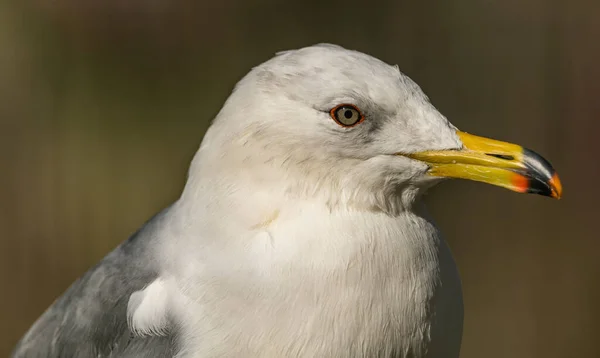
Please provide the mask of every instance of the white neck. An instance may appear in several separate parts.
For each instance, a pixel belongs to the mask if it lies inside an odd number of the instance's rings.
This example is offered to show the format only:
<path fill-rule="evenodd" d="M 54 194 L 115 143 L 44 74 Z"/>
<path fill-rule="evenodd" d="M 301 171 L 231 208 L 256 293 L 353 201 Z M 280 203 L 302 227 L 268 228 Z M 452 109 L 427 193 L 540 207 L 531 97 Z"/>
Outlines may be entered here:
<path fill-rule="evenodd" d="M 159 249 L 163 258 L 161 284 L 178 293 L 169 298 L 168 311 L 183 332 L 181 357 L 243 356 L 354 356 L 358 355 L 377 356 L 398 352 L 421 357 L 430 347 L 430 338 L 439 334 L 435 321 L 451 312 L 461 317 L 450 321 L 462 323 L 460 283 L 451 254 L 432 223 L 414 211 L 416 198 L 421 188 L 388 183 L 353 181 L 349 163 L 330 163 L 332 167 L 286 167 L 284 163 L 244 156 L 242 151 L 211 148 L 211 140 L 205 140 L 191 167 L 189 179 L 181 198 L 173 207 L 174 220 L 164 234 L 169 237 Z M 229 154 L 215 160 L 203 155 L 204 150 Z M 441 348 L 454 352 L 456 338 Z M 439 302 L 450 302 L 450 309 L 438 309 Z M 321 332 L 316 338 L 312 332 Z"/>

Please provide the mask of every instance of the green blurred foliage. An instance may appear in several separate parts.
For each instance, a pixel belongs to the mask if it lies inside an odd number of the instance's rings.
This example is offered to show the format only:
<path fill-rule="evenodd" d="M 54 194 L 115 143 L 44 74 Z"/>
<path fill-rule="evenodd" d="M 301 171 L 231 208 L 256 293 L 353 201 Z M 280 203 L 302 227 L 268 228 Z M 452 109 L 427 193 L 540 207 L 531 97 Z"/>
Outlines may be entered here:
<path fill-rule="evenodd" d="M 16 341 L 49 304 L 72 282 L 156 212 L 176 199 L 185 181 L 186 170 L 205 130 L 237 80 L 255 65 L 271 57 L 275 52 L 321 42 L 331 42 L 372 54 L 399 67 L 421 85 L 437 107 L 460 129 L 530 146 L 551 160 L 561 175 L 566 192 L 559 203 L 540 197 L 519 195 L 476 183 L 448 182 L 434 189 L 426 200 L 452 248 L 463 276 L 466 310 L 462 357 L 600 357 L 599 334 L 599 239 L 597 231 L 600 166 L 598 145 L 600 102 L 600 40 L 599 3 L 567 0 L 443 1 L 329 1 L 154 1 L 35 0 L 0 3 L 0 204 L 0 336 L 0 356 L 6 356 Z"/>

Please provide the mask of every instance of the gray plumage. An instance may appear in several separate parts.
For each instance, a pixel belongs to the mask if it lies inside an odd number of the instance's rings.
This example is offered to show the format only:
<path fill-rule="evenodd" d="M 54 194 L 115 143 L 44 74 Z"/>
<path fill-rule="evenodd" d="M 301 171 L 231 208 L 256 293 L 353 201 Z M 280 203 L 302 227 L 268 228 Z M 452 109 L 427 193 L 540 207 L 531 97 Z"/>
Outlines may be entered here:
<path fill-rule="evenodd" d="M 147 260 L 148 248 L 155 239 L 152 235 L 156 226 L 160 225 L 168 209 L 153 217 L 140 229 L 70 286 L 65 293 L 51 305 L 31 328 L 14 349 L 12 356 L 16 358 L 74 358 L 97 357 L 169 357 L 174 355 L 174 343 L 172 334 L 161 336 L 135 336 L 128 327 L 127 316 L 127 308 L 130 295 L 136 291 L 141 290 L 157 277 L 157 268 L 154 260 Z"/>

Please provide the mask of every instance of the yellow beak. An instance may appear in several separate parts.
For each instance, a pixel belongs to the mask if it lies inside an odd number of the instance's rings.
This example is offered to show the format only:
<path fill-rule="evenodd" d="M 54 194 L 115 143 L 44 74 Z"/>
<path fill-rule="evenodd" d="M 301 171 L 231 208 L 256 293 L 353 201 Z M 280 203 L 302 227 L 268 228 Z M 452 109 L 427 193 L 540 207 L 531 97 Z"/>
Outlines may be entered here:
<path fill-rule="evenodd" d="M 427 163 L 430 167 L 428 174 L 434 176 L 467 179 L 499 186 L 521 193 L 533 193 L 560 199 L 562 192 L 562 187 L 558 175 L 549 162 L 535 152 L 518 145 L 476 136 L 461 131 L 457 132 L 464 146 L 463 150 L 452 150 L 428 151 L 402 155 Z"/>

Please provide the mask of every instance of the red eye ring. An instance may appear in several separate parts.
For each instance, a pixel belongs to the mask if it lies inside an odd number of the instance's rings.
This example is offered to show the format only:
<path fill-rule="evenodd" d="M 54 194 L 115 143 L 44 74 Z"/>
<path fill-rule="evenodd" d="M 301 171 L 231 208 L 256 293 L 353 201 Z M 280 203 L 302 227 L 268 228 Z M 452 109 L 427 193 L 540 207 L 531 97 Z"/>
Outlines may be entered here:
<path fill-rule="evenodd" d="M 341 126 L 347 128 L 353 127 L 359 124 L 364 121 L 365 117 L 358 107 L 352 104 L 341 104 L 336 106 L 330 110 L 330 115 L 335 122 Z"/>

